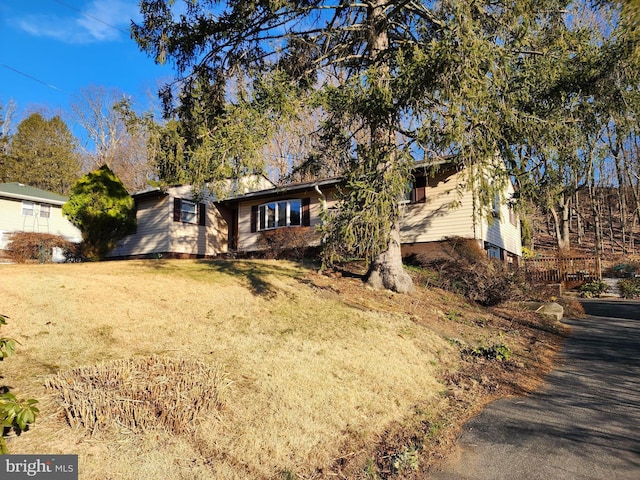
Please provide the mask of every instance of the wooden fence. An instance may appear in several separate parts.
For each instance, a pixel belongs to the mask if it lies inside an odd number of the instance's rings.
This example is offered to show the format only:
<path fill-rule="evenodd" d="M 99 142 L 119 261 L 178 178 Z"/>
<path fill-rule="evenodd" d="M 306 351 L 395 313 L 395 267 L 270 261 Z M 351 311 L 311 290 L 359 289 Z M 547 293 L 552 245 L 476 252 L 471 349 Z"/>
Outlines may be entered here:
<path fill-rule="evenodd" d="M 595 256 L 555 256 L 553 257 L 538 257 L 524 260 L 524 267 L 529 279 L 540 282 L 549 283 L 576 282 L 589 281 L 602 278 L 601 258 Z"/>

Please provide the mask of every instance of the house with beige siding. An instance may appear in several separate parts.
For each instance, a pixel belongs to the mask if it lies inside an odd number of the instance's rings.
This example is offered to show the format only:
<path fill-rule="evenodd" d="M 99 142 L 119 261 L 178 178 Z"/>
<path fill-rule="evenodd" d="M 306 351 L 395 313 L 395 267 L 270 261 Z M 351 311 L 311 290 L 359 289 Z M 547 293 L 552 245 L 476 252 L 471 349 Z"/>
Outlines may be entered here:
<path fill-rule="evenodd" d="M 405 256 L 414 253 L 437 253 L 446 239 L 453 237 L 463 237 L 477 240 L 480 246 L 486 250 L 489 256 L 502 259 L 506 262 L 517 262 L 522 253 L 519 219 L 508 203 L 514 191 L 510 183 L 503 194 L 497 197 L 490 215 L 483 214 L 478 197 L 473 188 L 469 188 L 464 173 L 451 164 L 437 166 L 436 172 L 416 168 L 410 191 L 402 208 L 401 231 L 402 251 Z M 219 204 L 229 211 L 233 220 L 229 225 L 229 247 L 230 251 L 245 252 L 259 251 L 261 247 L 261 236 L 266 232 L 279 228 L 297 226 L 316 226 L 320 223 L 322 210 L 337 208 L 336 191 L 341 182 L 339 178 L 325 180 L 254 192 L 223 201 Z M 320 243 L 317 234 L 312 242 Z"/>
<path fill-rule="evenodd" d="M 219 201 L 212 194 L 195 201 L 189 186 L 179 186 L 145 191 L 133 195 L 137 210 L 137 232 L 121 241 L 109 256 L 113 258 L 154 257 L 214 257 L 222 254 L 259 252 L 264 246 L 263 237 L 279 229 L 295 227 L 309 227 L 310 235 L 306 236 L 310 245 L 319 244 L 320 239 L 314 228 L 321 223 L 321 212 L 338 207 L 336 192 L 341 183 L 340 177 L 279 187 L 273 186 L 235 195 Z M 520 227 L 518 218 L 509 207 L 508 200 L 513 192 L 509 186 L 489 216 L 480 214 L 479 201 L 472 188 L 467 188 L 463 173 L 450 164 L 442 164 L 435 173 L 416 168 L 411 190 L 402 208 L 401 238 L 404 255 L 436 251 L 441 243 L 452 236 L 475 239 L 492 256 L 514 263 L 521 256 Z"/>
<path fill-rule="evenodd" d="M 62 206 L 67 202 L 67 197 L 16 182 L 0 184 L 0 250 L 4 250 L 10 240 L 11 234 L 18 232 L 31 232 L 58 235 L 69 241 L 77 243 L 83 239 L 80 230 L 71 223 L 62 213 Z M 62 260 L 61 255 L 56 255 L 54 260 Z"/>
<path fill-rule="evenodd" d="M 341 181 L 338 177 L 324 180 L 272 188 L 253 192 L 220 202 L 221 206 L 227 209 L 231 214 L 233 221 L 229 226 L 229 242 L 230 250 L 237 252 L 253 252 L 258 251 L 262 248 L 261 237 L 266 232 L 281 228 L 294 227 L 316 227 L 321 221 L 321 213 L 324 209 L 333 208 L 338 204 L 335 196 L 336 190 Z M 316 234 L 311 236 L 310 244 L 319 243 L 320 237 Z"/>
<path fill-rule="evenodd" d="M 471 186 L 465 172 L 450 164 L 442 164 L 434 174 L 416 170 L 410 197 L 404 206 L 401 227 L 402 255 L 409 255 L 413 253 L 438 253 L 447 238 L 456 237 L 475 239 L 490 257 L 501 259 L 509 263 L 517 263 L 522 254 L 520 222 L 510 203 L 514 193 L 513 186 L 509 181 L 501 195 L 497 195 L 489 212 L 480 203 L 476 190 Z"/>
<path fill-rule="evenodd" d="M 191 257 L 198 258 L 213 257 L 228 251 L 228 219 L 215 203 L 215 198 L 211 193 L 196 199 L 190 186 L 174 186 L 166 188 L 154 188 L 134 194 L 137 222 L 137 232 L 119 241 L 116 247 L 107 257 L 114 259 L 121 258 L 178 257 Z"/>
<path fill-rule="evenodd" d="M 119 241 L 116 247 L 106 257 L 112 259 L 135 258 L 210 258 L 229 252 L 229 226 L 236 221 L 231 210 L 217 201 L 218 193 L 206 190 L 196 193 L 191 185 L 176 185 L 165 187 L 152 188 L 132 194 L 135 203 L 137 224 L 136 232 Z M 272 183 L 262 176 L 248 176 L 240 180 L 219 186 L 220 193 L 227 195 L 240 194 L 253 190 L 273 187 Z"/>

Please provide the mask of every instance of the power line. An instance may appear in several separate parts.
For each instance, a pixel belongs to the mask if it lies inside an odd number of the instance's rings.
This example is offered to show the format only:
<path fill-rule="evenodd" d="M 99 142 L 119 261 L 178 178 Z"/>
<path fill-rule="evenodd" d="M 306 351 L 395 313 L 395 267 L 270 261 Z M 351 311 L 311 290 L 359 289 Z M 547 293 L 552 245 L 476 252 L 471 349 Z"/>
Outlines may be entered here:
<path fill-rule="evenodd" d="M 85 16 L 101 23 L 128 35 L 132 32 L 123 29 L 117 26 L 111 24 L 102 20 L 101 19 L 83 11 L 74 7 L 74 6 L 68 4 L 60 0 L 55 0 L 57 3 Z"/>
<path fill-rule="evenodd" d="M 48 83 L 33 76 L 12 67 L 5 64 L 0 64 L 0 66 L 19 74 L 28 78 L 44 85 L 52 89 L 65 93 L 70 94 L 70 93 L 54 85 Z"/>

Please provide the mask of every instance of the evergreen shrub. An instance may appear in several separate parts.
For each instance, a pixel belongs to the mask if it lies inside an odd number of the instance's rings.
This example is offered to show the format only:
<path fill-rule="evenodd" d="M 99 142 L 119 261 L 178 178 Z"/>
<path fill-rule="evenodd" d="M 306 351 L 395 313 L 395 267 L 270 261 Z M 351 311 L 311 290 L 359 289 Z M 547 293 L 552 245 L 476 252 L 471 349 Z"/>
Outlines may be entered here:
<path fill-rule="evenodd" d="M 588 298 L 597 297 L 606 292 L 608 288 L 608 284 L 600 279 L 595 280 L 590 282 L 585 283 L 579 288 L 580 296 Z"/>
<path fill-rule="evenodd" d="M 636 277 L 634 278 L 630 278 L 619 281 L 618 287 L 620 294 L 623 298 L 640 298 L 640 277 Z"/>

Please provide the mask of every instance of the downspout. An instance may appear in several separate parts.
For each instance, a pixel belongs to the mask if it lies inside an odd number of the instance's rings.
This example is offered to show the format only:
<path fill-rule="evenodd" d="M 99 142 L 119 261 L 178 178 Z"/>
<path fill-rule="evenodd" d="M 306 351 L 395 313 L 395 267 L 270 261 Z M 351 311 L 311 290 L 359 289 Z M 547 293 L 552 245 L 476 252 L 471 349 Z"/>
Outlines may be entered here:
<path fill-rule="evenodd" d="M 473 230 L 474 239 L 480 244 L 481 248 L 484 248 L 484 244 L 483 239 L 484 235 L 483 228 L 483 217 L 482 206 L 479 197 L 478 188 L 475 184 L 475 179 L 471 179 L 472 188 L 473 210 L 472 214 Z"/>
<path fill-rule="evenodd" d="M 318 185 L 315 185 L 315 190 L 322 198 L 321 203 L 321 207 L 323 212 L 326 213 L 327 209 L 326 208 L 326 198 L 325 194 L 321 191 Z"/>
<path fill-rule="evenodd" d="M 489 256 L 488 250 L 486 247 L 486 242 L 485 238 L 486 234 L 485 229 L 485 224 L 483 208 L 480 204 L 479 206 L 478 204 L 476 213 L 474 216 L 474 236 L 476 237 L 476 241 L 480 248 L 485 251 L 486 255 Z"/>
<path fill-rule="evenodd" d="M 317 183 L 314 187 L 315 191 L 318 193 L 321 198 L 320 202 L 321 204 L 321 209 L 323 214 L 326 214 L 327 210 L 326 203 L 326 198 L 325 194 L 321 191 Z M 326 239 L 326 235 L 320 239 L 320 243 L 322 247 L 325 243 Z M 326 221 L 326 215 L 321 215 L 322 220 L 322 224 L 324 225 Z"/>

